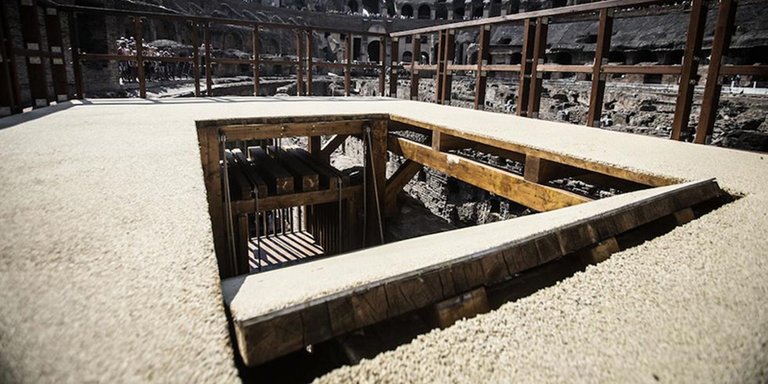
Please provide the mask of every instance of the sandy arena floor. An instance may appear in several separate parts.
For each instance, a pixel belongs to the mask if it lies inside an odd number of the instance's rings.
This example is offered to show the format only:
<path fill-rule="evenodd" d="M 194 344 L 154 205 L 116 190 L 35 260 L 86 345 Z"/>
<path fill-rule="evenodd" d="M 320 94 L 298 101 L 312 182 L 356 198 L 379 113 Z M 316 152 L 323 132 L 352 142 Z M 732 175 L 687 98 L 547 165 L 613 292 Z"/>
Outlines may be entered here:
<path fill-rule="evenodd" d="M 319 381 L 406 382 L 575 382 L 765 382 L 768 378 L 768 191 L 768 156 L 530 119 L 402 100 L 349 98 L 216 98 L 167 100 L 91 100 L 44 109 L 0 120 L 0 319 L 0 382 L 238 382 L 215 263 L 194 120 L 219 118 L 346 113 L 390 113 L 441 126 L 688 181 L 714 177 L 725 190 L 745 197 L 663 236 L 623 252 L 555 286 L 481 316 L 429 334 L 360 365 L 331 372 Z"/>

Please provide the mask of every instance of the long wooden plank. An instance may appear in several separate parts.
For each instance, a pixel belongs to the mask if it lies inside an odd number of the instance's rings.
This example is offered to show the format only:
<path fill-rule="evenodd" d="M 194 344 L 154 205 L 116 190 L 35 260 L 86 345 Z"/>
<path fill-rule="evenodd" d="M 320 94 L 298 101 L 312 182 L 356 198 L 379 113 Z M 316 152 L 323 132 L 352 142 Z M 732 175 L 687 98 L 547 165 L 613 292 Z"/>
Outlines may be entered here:
<path fill-rule="evenodd" d="M 268 187 L 265 181 L 258 173 L 258 171 L 252 163 L 248 161 L 244 153 L 239 149 L 233 149 L 231 152 L 235 158 L 240 170 L 241 170 L 252 186 L 256 186 L 256 191 L 259 197 L 266 197 L 268 194 Z"/>
<path fill-rule="evenodd" d="M 290 122 L 266 124 L 248 124 L 224 125 L 220 127 L 220 131 L 227 136 L 227 141 L 258 140 L 272 138 L 312 136 L 319 136 L 341 134 L 361 134 L 364 125 L 370 125 L 370 121 L 361 119 L 362 120 L 299 122 L 294 123 Z"/>
<path fill-rule="evenodd" d="M 546 18 L 538 18 L 535 31 L 531 71 L 530 92 L 528 103 L 527 117 L 538 118 L 541 96 L 543 85 L 543 73 L 538 71 L 538 65 L 543 64 L 546 56 L 546 50 L 549 20 Z"/>
<path fill-rule="evenodd" d="M 480 188 L 496 194 L 538 211 L 546 211 L 556 209 L 589 201 L 587 198 L 568 192 L 530 182 L 519 176 L 478 162 L 457 156 L 436 151 L 426 146 L 399 137 L 397 141 L 401 154 L 407 158 Z"/>
<path fill-rule="evenodd" d="M 602 72 L 603 64 L 607 62 L 610 49 L 611 37 L 613 30 L 613 14 L 612 10 L 604 9 L 600 11 L 598 27 L 598 37 L 593 67 L 588 113 L 586 125 L 599 128 L 602 111 L 606 81 L 606 75 Z"/>
<path fill-rule="evenodd" d="M 269 188 L 269 193 L 279 195 L 294 193 L 294 176 L 289 172 L 277 161 L 273 159 L 260 147 L 248 147 L 249 157 L 253 163 L 259 170 L 266 180 Z"/>
<path fill-rule="evenodd" d="M 490 25 L 480 27 L 479 38 L 478 36 L 479 42 L 475 83 L 475 92 L 474 109 L 484 110 L 485 104 L 488 73 L 481 68 L 490 62 L 490 41 L 491 37 L 490 30 Z"/>
<path fill-rule="evenodd" d="M 226 150 L 225 153 L 226 160 L 226 165 L 228 168 L 228 173 L 230 185 L 230 190 L 232 193 L 232 199 L 237 200 L 250 198 L 254 187 L 245 175 L 241 165 L 237 163 L 235 157 L 230 150 Z"/>
<path fill-rule="evenodd" d="M 349 176 L 341 172 L 329 165 L 318 161 L 307 152 L 298 148 L 290 148 L 286 150 L 297 157 L 313 170 L 318 173 L 321 188 L 326 189 L 338 189 L 338 182 L 341 181 L 342 186 L 347 186 L 350 184 L 350 180 Z"/>
<path fill-rule="evenodd" d="M 688 128 L 695 90 L 696 80 L 699 63 L 699 57 L 701 49 L 706 22 L 707 10 L 704 0 L 693 0 L 690 11 L 687 38 L 682 65 L 682 69 L 675 110 L 674 118 L 672 126 L 671 139 L 676 140 L 681 140 L 683 130 Z"/>
<path fill-rule="evenodd" d="M 337 202 L 341 199 L 342 200 L 353 198 L 362 192 L 362 186 L 353 186 L 349 187 L 343 187 L 341 191 L 326 189 L 308 192 L 294 193 L 285 195 L 271 196 L 258 199 L 258 205 L 253 199 L 249 200 L 233 201 L 232 206 L 233 214 L 237 214 L 261 212 L 278 209 Z"/>
<path fill-rule="evenodd" d="M 533 56 L 534 42 L 536 27 L 536 23 L 535 19 L 526 19 L 523 28 L 523 44 L 521 54 L 521 67 L 519 75 L 516 114 L 519 116 L 527 116 L 529 101 L 529 96 L 531 81 L 531 71 L 533 67 Z"/>

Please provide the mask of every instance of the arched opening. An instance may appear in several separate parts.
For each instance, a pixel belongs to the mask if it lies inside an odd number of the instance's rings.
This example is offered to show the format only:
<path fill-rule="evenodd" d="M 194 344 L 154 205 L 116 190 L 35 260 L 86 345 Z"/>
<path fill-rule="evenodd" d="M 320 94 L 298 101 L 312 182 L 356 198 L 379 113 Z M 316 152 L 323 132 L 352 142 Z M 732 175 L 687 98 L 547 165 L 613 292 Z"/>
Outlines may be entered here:
<path fill-rule="evenodd" d="M 242 37 L 236 33 L 233 32 L 225 34 L 223 44 L 223 50 L 233 49 L 238 50 L 243 50 L 243 44 Z"/>
<path fill-rule="evenodd" d="M 436 13 L 435 18 L 439 20 L 444 20 L 448 19 L 448 13 L 447 6 L 445 2 L 439 2 L 436 6 Z"/>
<path fill-rule="evenodd" d="M 510 64 L 516 65 L 521 64 L 522 54 L 519 52 L 515 52 L 510 55 Z"/>
<path fill-rule="evenodd" d="M 474 6 L 472 16 L 474 18 L 482 18 L 483 16 L 483 5 L 481 4 Z"/>
<path fill-rule="evenodd" d="M 563 7 L 567 5 L 567 0 L 552 0 L 552 8 L 554 8 Z"/>
<path fill-rule="evenodd" d="M 379 2 L 376 0 L 362 0 L 363 7 L 368 13 L 372 14 L 376 14 L 380 13 L 380 9 Z"/>
<path fill-rule="evenodd" d="M 420 62 L 418 63 L 422 63 L 426 64 L 430 62 L 429 60 L 430 56 L 427 52 L 422 51 L 420 57 Z"/>
<path fill-rule="evenodd" d="M 412 18 L 413 16 L 413 7 L 411 6 L 412 5 L 406 4 L 401 7 L 401 15 L 404 17 Z"/>
<path fill-rule="evenodd" d="M 166 20 L 158 20 L 157 27 L 157 39 L 177 40 L 176 31 L 174 23 Z"/>
<path fill-rule="evenodd" d="M 410 63 L 412 60 L 412 53 L 409 51 L 404 51 L 402 55 L 402 59 L 401 61 L 405 63 Z"/>
<path fill-rule="evenodd" d="M 359 10 L 359 6 L 356 0 L 349 0 L 347 4 L 347 8 L 348 7 L 350 12 L 353 13 L 357 13 Z"/>
<path fill-rule="evenodd" d="M 491 17 L 500 16 L 502 7 L 502 1 L 500 0 L 492 0 L 491 3 L 490 13 L 489 14 Z"/>
<path fill-rule="evenodd" d="M 397 15 L 396 9 L 394 1 L 387 1 L 386 5 L 387 11 L 388 16 L 393 17 Z"/>
<path fill-rule="evenodd" d="M 463 19 L 465 12 L 465 4 L 464 0 L 452 0 L 453 10 L 453 19 Z"/>
<path fill-rule="evenodd" d="M 367 48 L 368 55 L 369 59 L 369 61 L 374 62 L 379 62 L 380 60 L 379 54 L 380 52 L 380 44 L 379 40 L 374 40 L 370 42 L 369 41 Z"/>
<path fill-rule="evenodd" d="M 429 6 L 425 4 L 422 4 L 418 9 L 418 13 L 417 18 L 420 19 L 430 19 L 431 17 L 431 10 Z"/>

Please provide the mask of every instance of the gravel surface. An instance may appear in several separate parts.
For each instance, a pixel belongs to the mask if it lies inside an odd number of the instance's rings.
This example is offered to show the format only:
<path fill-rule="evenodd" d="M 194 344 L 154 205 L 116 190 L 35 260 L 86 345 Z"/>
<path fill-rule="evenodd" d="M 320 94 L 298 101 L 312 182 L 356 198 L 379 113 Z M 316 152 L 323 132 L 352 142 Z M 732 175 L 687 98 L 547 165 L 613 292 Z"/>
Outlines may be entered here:
<path fill-rule="evenodd" d="M 722 188 L 746 197 L 656 239 L 622 253 L 563 282 L 493 312 L 428 335 L 356 367 L 338 369 L 322 381 L 572 381 L 765 382 L 768 350 L 768 250 L 764 229 L 768 223 L 768 168 L 763 155 L 417 102 L 360 98 L 316 99 L 286 98 L 214 98 L 167 100 L 95 100 L 43 109 L 0 121 L 0 255 L 0 382 L 237 382 L 214 256 L 194 123 L 195 119 L 341 113 L 392 113 L 439 125 L 687 181 L 716 177 Z"/>

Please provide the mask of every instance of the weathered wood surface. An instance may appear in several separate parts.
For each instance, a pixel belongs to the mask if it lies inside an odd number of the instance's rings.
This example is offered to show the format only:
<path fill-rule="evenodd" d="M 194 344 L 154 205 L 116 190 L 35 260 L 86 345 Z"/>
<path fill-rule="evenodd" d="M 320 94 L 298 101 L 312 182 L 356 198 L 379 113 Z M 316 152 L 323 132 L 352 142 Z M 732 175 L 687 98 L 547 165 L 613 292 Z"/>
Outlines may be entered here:
<path fill-rule="evenodd" d="M 317 172 L 307 165 L 295 154 L 284 150 L 275 146 L 269 146 L 268 151 L 280 164 L 294 176 L 294 185 L 296 188 L 296 192 L 305 192 L 314 191 L 319 189 L 319 176 Z"/>
<path fill-rule="evenodd" d="M 269 189 L 270 195 L 275 194 L 280 195 L 293 193 L 295 191 L 294 184 L 294 176 L 289 172 L 276 160 L 269 156 L 263 148 L 259 147 L 248 147 L 249 158 L 259 170 L 261 175 L 265 176 Z"/>
<path fill-rule="evenodd" d="M 662 192 L 632 202 L 617 209 L 598 211 L 587 219 L 581 219 L 525 238 L 511 239 L 508 243 L 471 254 L 458 254 L 451 260 L 368 283 L 364 285 L 306 299 L 301 304 L 258 315 L 242 317 L 237 315 L 238 311 L 248 312 L 245 308 L 233 308 L 235 329 L 240 353 L 247 365 L 257 365 L 312 344 L 370 325 L 403 313 L 428 306 L 481 287 L 485 287 L 514 278 L 518 273 L 587 248 L 591 248 L 616 236 L 662 218 L 671 216 L 681 210 L 719 196 L 722 192 L 712 179 L 676 187 L 669 187 Z M 236 295 L 262 294 L 258 292 L 247 292 L 240 277 L 224 281 L 223 286 L 226 305 L 231 305 Z M 359 257 L 364 257 L 366 251 L 362 251 Z"/>

